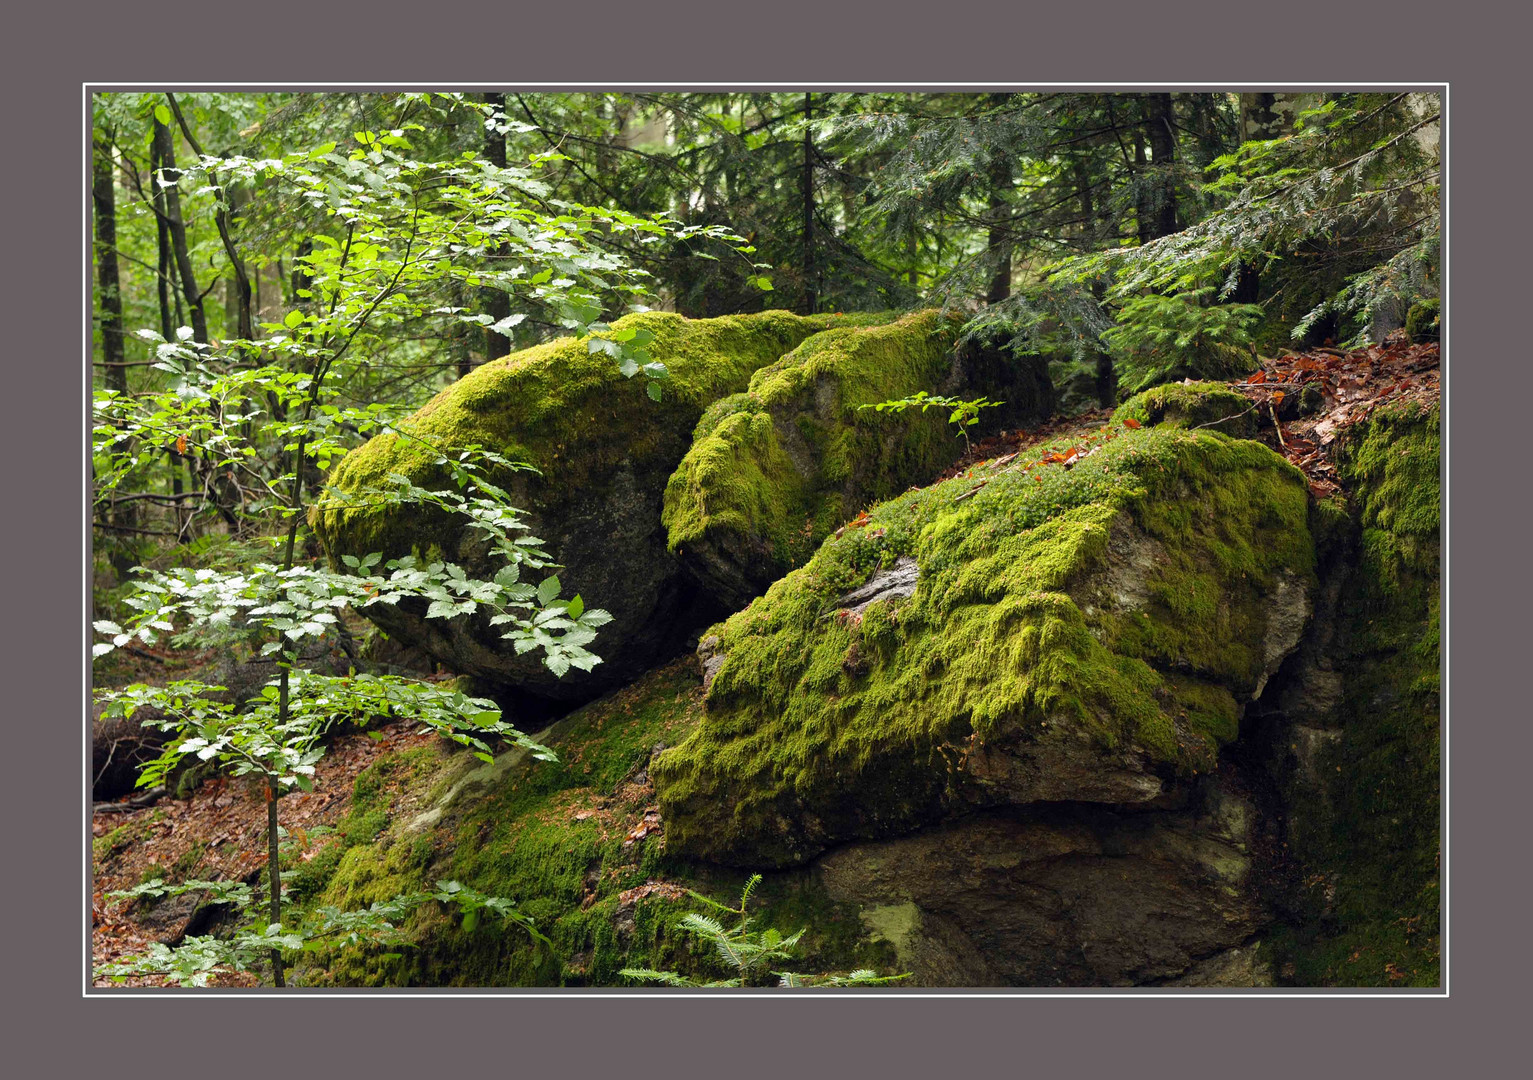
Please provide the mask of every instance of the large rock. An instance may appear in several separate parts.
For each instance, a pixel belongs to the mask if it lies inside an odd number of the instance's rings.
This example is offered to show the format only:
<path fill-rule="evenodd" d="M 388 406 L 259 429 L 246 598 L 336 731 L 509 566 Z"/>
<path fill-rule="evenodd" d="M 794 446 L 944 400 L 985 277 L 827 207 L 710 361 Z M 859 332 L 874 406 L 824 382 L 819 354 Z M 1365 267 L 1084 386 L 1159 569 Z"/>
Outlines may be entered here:
<path fill-rule="evenodd" d="M 1281 690 L 1253 736 L 1264 741 L 1286 814 L 1286 841 L 1293 865 L 1291 904 L 1296 922 L 1321 928 L 1319 933 L 1287 935 L 1278 941 L 1278 958 L 1290 981 L 1305 985 L 1430 986 L 1440 985 L 1441 735 L 1440 408 L 1407 403 L 1385 406 L 1339 435 L 1334 457 L 1347 494 L 1316 507 L 1316 517 L 1325 522 L 1321 597 L 1314 630 L 1279 679 Z"/>
<path fill-rule="evenodd" d="M 519 658 L 484 619 L 425 620 L 422 606 L 372 607 L 366 612 L 386 631 L 421 647 L 449 668 L 500 687 L 517 687 L 554 700 L 585 700 L 626 682 L 675 649 L 691 629 L 720 615 L 683 579 L 660 524 L 661 496 L 705 407 L 719 397 L 744 389 L 752 374 L 826 328 L 868 320 L 868 316 L 800 316 L 773 311 L 699 321 L 661 313 L 628 316 L 613 325 L 652 331 L 651 355 L 671 371 L 660 403 L 647 399 L 643 379 L 624 379 L 611 357 L 590 353 L 583 340 L 561 339 L 485 364 L 440 394 L 403 425 L 413 436 L 445 448 L 478 444 L 541 470 L 502 478 L 534 534 L 547 541 L 566 591 L 614 615 L 592 648 L 604 661 L 591 674 L 559 680 L 533 655 Z M 311 520 L 334 565 L 343 556 L 381 551 L 388 557 L 433 550 L 476 571 L 485 569 L 477 535 L 435 512 L 348 508 L 333 501 L 320 504 Z M 348 494 L 383 485 L 388 473 L 400 473 L 425 488 L 447 483 L 420 442 L 386 434 L 346 456 L 330 482 Z"/>
<path fill-rule="evenodd" d="M 1175 802 L 1194 777 L 1215 767 L 1220 745 L 1237 737 L 1241 713 L 1298 643 L 1311 607 L 1315 568 L 1305 484 L 1299 472 L 1261 444 L 1167 427 L 1101 432 L 1074 464 L 1026 465 L 1027 452 L 1007 467 L 934 485 L 875 507 L 867 523 L 825 543 L 813 558 L 715 631 L 705 719 L 687 740 L 658 757 L 652 771 L 673 849 L 701 858 L 745 865 L 794 865 L 849 841 L 893 836 L 972 808 L 1062 803 L 1157 807 Z M 864 584 L 916 561 L 915 590 L 852 610 Z"/>
<path fill-rule="evenodd" d="M 954 347 L 961 321 L 927 310 L 885 325 L 847 328 L 817 335 L 777 362 L 756 372 L 747 391 L 719 400 L 702 415 L 691 448 L 666 487 L 664 509 L 669 545 L 699 582 L 729 611 L 742 607 L 789 570 L 804 563 L 824 539 L 868 505 L 930 481 L 960 456 L 965 446 L 947 420 L 950 408 L 911 409 L 897 415 L 858 408 L 922 391 L 972 400 L 982 396 L 1005 404 L 981 412 L 981 422 L 968 429 L 971 437 L 1040 420 L 1052 412 L 1053 394 L 1043 359 L 1015 357 L 972 344 Z"/>
<path fill-rule="evenodd" d="M 1127 986 L 1179 978 L 1246 942 L 1267 920 L 1248 843 L 1255 811 L 1246 799 L 1213 780 L 1199 787 L 1193 806 L 1170 813 L 1119 813 L 1093 806 L 1046 807 L 1024 815 L 990 812 L 895 839 L 847 846 L 825 855 L 818 864 L 831 898 L 858 906 L 863 924 L 895 945 L 900 966 L 925 986 Z M 1206 980 L 1238 986 L 1239 974 L 1210 965 Z"/>

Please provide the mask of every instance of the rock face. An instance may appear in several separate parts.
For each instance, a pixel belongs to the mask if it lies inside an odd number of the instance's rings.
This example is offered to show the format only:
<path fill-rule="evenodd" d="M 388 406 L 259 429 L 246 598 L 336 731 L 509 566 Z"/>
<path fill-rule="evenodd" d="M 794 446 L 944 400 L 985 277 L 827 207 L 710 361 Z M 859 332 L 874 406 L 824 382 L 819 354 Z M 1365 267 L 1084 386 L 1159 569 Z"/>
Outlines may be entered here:
<path fill-rule="evenodd" d="M 809 339 L 781 360 L 755 373 L 747 391 L 720 400 L 708 409 L 696 429 L 692 446 L 666 487 L 664 509 L 668 543 L 697 581 L 728 610 L 741 608 L 789 570 L 805 562 L 820 543 L 866 505 L 930 481 L 958 457 L 964 446 L 946 420 L 950 409 L 910 410 L 898 415 L 858 408 L 918 392 L 1004 401 L 1004 407 L 985 410 L 970 436 L 1016 426 L 1046 417 L 1053 409 L 1053 393 L 1044 362 L 1036 358 L 1016 359 L 974 346 L 953 347 L 959 321 L 924 311 L 885 325 L 832 330 Z"/>
<path fill-rule="evenodd" d="M 1052 806 L 1023 814 L 990 812 L 897 839 L 847 846 L 826 855 L 817 863 L 831 898 L 858 906 L 863 924 L 895 945 L 899 966 L 924 986 L 1137 986 L 1186 975 L 1194 966 L 1241 946 L 1266 920 L 1246 842 L 1254 812 L 1248 802 L 1213 780 L 1198 788 L 1195 808 L 1161 813 L 1123 813 L 1092 806 Z"/>
<path fill-rule="evenodd" d="M 1310 609 L 1315 563 L 1302 476 L 1264 446 L 1170 428 L 1119 430 L 1076 464 L 1000 470 L 980 489 L 966 476 L 876 506 L 865 525 L 826 542 L 812 559 L 718 629 L 705 718 L 690 738 L 658 757 L 651 769 L 673 849 L 698 858 L 754 866 L 799 864 L 848 841 L 887 837 L 974 809 L 1058 802 L 1155 808 L 1177 802 L 1190 778 L 1213 768 L 1221 745 L 1236 738 L 1241 712 L 1297 645 Z M 868 586 L 908 576 L 906 559 L 916 563 L 915 586 L 866 604 Z"/>
<path fill-rule="evenodd" d="M 1267 763 L 1277 781 L 1286 818 L 1286 843 L 1296 862 L 1290 898 L 1291 922 L 1324 927 L 1318 934 L 1278 936 L 1279 958 L 1300 985 L 1435 986 L 1440 982 L 1440 483 L 1440 410 L 1408 404 L 1383 408 L 1344 434 L 1334 457 L 1350 495 L 1316 507 L 1326 522 L 1321 550 L 1323 583 L 1314 629 L 1280 676 L 1281 688 L 1252 736 L 1267 743 Z"/>
<path fill-rule="evenodd" d="M 647 399 L 642 380 L 625 380 L 609 356 L 589 353 L 584 341 L 563 338 L 483 365 L 436 397 L 404 424 L 418 438 L 446 448 L 477 444 L 542 470 L 501 479 L 558 564 L 565 589 L 615 616 L 592 647 L 604 660 L 590 675 L 559 680 L 534 658 L 518 657 L 488 624 L 469 618 L 427 621 L 417 608 L 375 606 L 367 612 L 388 632 L 421 647 L 455 672 L 476 676 L 490 686 L 515 687 L 555 700 L 586 700 L 626 682 L 675 651 L 690 630 L 719 615 L 684 579 L 660 523 L 661 497 L 668 478 L 688 449 L 691 431 L 710 402 L 744 388 L 754 371 L 774 362 L 812 335 L 869 317 L 821 316 L 807 318 L 775 311 L 699 321 L 661 313 L 628 316 L 613 325 L 653 332 L 650 353 L 671 371 L 660 403 Z M 378 551 L 389 557 L 434 549 L 473 570 L 480 550 L 473 535 L 439 515 L 345 507 L 333 501 L 319 505 L 311 520 L 331 560 Z M 347 456 L 330 481 L 346 494 L 380 486 L 391 471 L 426 487 L 444 483 L 427 450 L 418 443 L 386 434 Z"/>

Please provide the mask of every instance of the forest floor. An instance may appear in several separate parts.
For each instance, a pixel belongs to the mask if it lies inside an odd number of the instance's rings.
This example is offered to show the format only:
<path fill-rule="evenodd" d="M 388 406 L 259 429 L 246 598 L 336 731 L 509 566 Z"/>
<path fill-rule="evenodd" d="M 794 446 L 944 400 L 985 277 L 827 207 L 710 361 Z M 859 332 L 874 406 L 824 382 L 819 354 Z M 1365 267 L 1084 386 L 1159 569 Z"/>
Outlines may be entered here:
<path fill-rule="evenodd" d="M 202 782 L 187 799 L 164 798 L 136 809 L 96 808 L 92 824 L 92 958 L 94 967 L 143 952 L 153 941 L 175 944 L 199 916 L 194 898 L 152 905 L 108 896 L 157 877 L 172 882 L 193 879 L 258 881 L 265 868 L 265 790 L 253 783 L 219 777 Z M 1340 490 L 1330 450 L 1340 432 L 1386 402 L 1436 400 L 1441 392 L 1438 345 L 1414 345 L 1398 340 L 1356 351 L 1321 348 L 1264 360 L 1260 371 L 1231 386 L 1245 394 L 1264 421 L 1259 437 L 1304 471 L 1317 500 Z M 417 731 L 408 720 L 393 720 L 366 731 L 338 735 L 319 764 L 313 793 L 284 796 L 281 815 L 296 857 L 307 861 L 336 839 L 327 833 L 345 814 L 355 778 L 383 753 L 427 743 L 437 736 Z M 938 480 L 968 475 L 980 486 L 991 469 L 1066 466 L 1117 433 L 1109 424 L 1111 410 L 1098 409 L 980 440 Z M 161 649 L 125 660 L 111 681 L 166 682 L 209 657 Z M 160 978 L 131 978 L 122 983 L 96 979 L 97 986 L 164 986 Z M 213 985 L 250 986 L 257 982 L 250 973 L 218 976 Z"/>
<path fill-rule="evenodd" d="M 265 844 L 266 806 L 263 784 L 220 776 L 202 782 L 188 799 L 162 798 L 152 805 L 123 812 L 94 812 L 92 827 L 92 968 L 144 952 L 154 942 L 177 943 L 196 914 L 196 902 L 147 904 L 142 901 L 116 899 L 106 895 L 157 878 L 170 882 L 189 880 L 241 880 L 254 885 L 262 876 L 267 861 Z M 439 736 L 418 730 L 410 720 L 398 719 L 335 738 L 317 767 L 314 792 L 289 794 L 281 800 L 282 822 L 296 859 L 308 861 L 338 839 L 327 832 L 346 814 L 356 776 L 385 753 L 430 743 Z M 95 979 L 96 986 L 163 986 L 168 982 L 160 977 L 132 977 L 119 984 L 109 979 Z M 257 980 L 247 972 L 213 978 L 211 986 L 254 986 Z"/>

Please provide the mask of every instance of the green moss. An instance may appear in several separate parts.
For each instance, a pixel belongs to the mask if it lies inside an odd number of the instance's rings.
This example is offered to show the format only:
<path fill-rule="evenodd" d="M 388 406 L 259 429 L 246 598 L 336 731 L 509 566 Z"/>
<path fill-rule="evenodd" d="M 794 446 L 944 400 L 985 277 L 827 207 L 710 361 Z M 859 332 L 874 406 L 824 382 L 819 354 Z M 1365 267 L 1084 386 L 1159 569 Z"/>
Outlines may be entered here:
<path fill-rule="evenodd" d="M 301 903 L 356 906 L 454 878 L 487 894 L 512 897 L 554 943 L 550 949 L 490 918 L 467 930 L 456 912 L 431 903 L 419 909 L 406 926 L 415 945 L 389 953 L 352 949 L 321 956 L 307 979 L 334 985 L 619 985 L 618 971 L 629 966 L 677 970 L 705 978 L 717 976 L 717 958 L 675 927 L 686 912 L 707 910 L 701 902 L 676 893 L 676 883 L 725 900 L 738 895 L 744 876 L 669 856 L 662 833 L 629 843 L 630 832 L 654 802 L 643 772 L 654 747 L 678 741 L 697 721 L 699 704 L 695 667 L 689 660 L 652 673 L 634 685 L 571 714 L 542 737 L 560 755 L 558 763 L 519 762 L 498 772 L 490 785 L 441 803 L 469 768 L 463 755 L 433 749 L 434 768 L 409 777 L 393 800 L 399 811 L 378 839 L 344 849 L 321 892 L 299 895 Z M 786 933 L 813 926 L 803 944 L 804 971 L 842 970 L 893 963 L 889 947 L 867 939 L 854 909 L 832 902 L 814 874 L 797 872 L 771 875 L 758 892 L 751 914 Z M 384 801 L 399 767 L 361 774 L 351 813 L 370 812 Z M 424 805 L 434 802 L 444 810 L 425 829 L 415 829 Z M 668 889 L 643 895 L 646 882 L 667 882 Z"/>
<path fill-rule="evenodd" d="M 648 400 L 642 379 L 625 379 L 610 356 L 589 353 L 584 339 L 565 338 L 523 350 L 475 369 L 404 422 L 403 429 L 420 439 L 446 448 L 478 444 L 540 469 L 542 478 L 529 481 L 533 500 L 548 501 L 598 485 L 624 460 L 643 461 L 658 456 L 667 472 L 685 451 L 685 438 L 707 405 L 719 397 L 743 389 L 752 373 L 782 356 L 812 334 L 846 321 L 836 316 L 801 317 L 781 310 L 693 321 L 666 312 L 628 316 L 612 324 L 619 329 L 646 329 L 655 335 L 649 352 L 670 369 L 661 403 Z M 345 505 L 333 498 L 318 504 L 310 519 L 331 555 L 377 551 L 397 555 L 435 543 L 447 549 L 450 540 L 441 521 L 426 513 Z M 426 487 L 442 482 L 431 453 L 422 443 L 390 434 L 375 438 L 346 456 L 329 479 L 336 492 L 351 494 L 384 486 L 388 473 L 399 473 Z"/>
<path fill-rule="evenodd" d="M 925 483 L 958 455 L 960 447 L 940 410 L 881 414 L 857 408 L 937 386 L 949 373 L 958 322 L 928 310 L 886 324 L 833 330 L 810 337 L 791 353 L 755 373 L 746 392 L 715 402 L 697 424 L 692 446 L 666 487 L 663 516 L 670 548 L 707 564 L 721 558 L 745 568 L 747 578 L 759 588 L 807 559 L 822 540 L 869 502 L 890 497 L 916 483 Z M 760 590 L 743 587 L 744 599 Z"/>
<path fill-rule="evenodd" d="M 1298 822 L 1288 842 L 1305 867 L 1312 921 L 1326 908 L 1323 929 L 1288 933 L 1278 939 L 1293 982 L 1308 985 L 1437 985 L 1440 978 L 1439 874 L 1440 830 L 1440 409 L 1407 404 L 1380 409 L 1346 436 L 1335 453 L 1339 472 L 1349 488 L 1355 546 L 1339 602 L 1332 662 L 1344 675 L 1340 738 L 1318 767 L 1329 780 L 1319 791 L 1299 793 Z"/>
<path fill-rule="evenodd" d="M 1437 299 L 1425 299 L 1417 302 L 1410 307 L 1405 322 L 1405 331 L 1412 342 L 1439 341 L 1441 334 L 1441 302 Z"/>
<path fill-rule="evenodd" d="M 1112 418 L 1116 424 L 1130 418 L 1144 425 L 1172 424 L 1187 428 L 1210 429 L 1235 438 L 1248 438 L 1255 434 L 1258 424 L 1250 399 L 1222 382 L 1195 382 L 1190 384 L 1174 383 L 1155 387 L 1135 395 L 1118 407 Z"/>
<path fill-rule="evenodd" d="M 1178 769 L 1207 767 L 1219 741 L 1234 735 L 1234 693 L 1250 693 L 1262 672 L 1259 640 L 1269 596 L 1289 574 L 1306 587 L 1314 568 L 1304 485 L 1299 473 L 1262 445 L 1166 428 L 1094 435 L 1096 450 L 1068 471 L 1058 465 L 1004 469 L 979 490 L 967 476 L 912 492 L 874 508 L 866 526 L 826 542 L 812 559 L 719 628 L 725 661 L 709 687 L 707 717 L 687 741 L 657 759 L 653 771 L 673 841 L 711 857 L 789 864 L 811 856 L 829 843 L 912 826 L 956 798 L 967 781 L 955 768 L 968 738 L 997 742 L 1083 732 L 1103 748 L 1135 746 Z M 1092 571 L 1106 567 L 1115 522 L 1128 519 L 1160 549 L 1137 582 L 1144 601 L 1124 608 L 1107 595 L 1088 594 Z M 860 622 L 836 616 L 836 599 L 903 555 L 916 557 L 921 576 L 915 597 L 870 607 Z M 807 819 L 826 834 L 807 835 Z"/>

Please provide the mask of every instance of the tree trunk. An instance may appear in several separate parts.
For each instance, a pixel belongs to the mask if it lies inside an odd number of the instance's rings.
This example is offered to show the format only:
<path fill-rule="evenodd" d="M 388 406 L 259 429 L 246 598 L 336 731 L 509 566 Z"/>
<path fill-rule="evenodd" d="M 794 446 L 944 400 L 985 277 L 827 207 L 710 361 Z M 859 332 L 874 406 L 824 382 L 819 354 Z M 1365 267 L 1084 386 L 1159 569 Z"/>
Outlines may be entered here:
<path fill-rule="evenodd" d="M 101 333 L 104 382 L 108 388 L 123 393 L 127 390 L 122 306 L 117 251 L 115 183 L 112 149 L 112 131 L 94 131 L 92 166 L 92 194 L 94 213 L 98 294 L 98 323 Z"/>
<path fill-rule="evenodd" d="M 812 93 L 806 92 L 804 96 L 804 110 L 805 126 L 803 143 L 802 184 L 802 216 L 803 280 L 802 314 L 814 314 L 818 307 L 818 294 L 815 278 L 814 226 L 813 151 L 812 130 L 809 124 L 812 118 Z"/>
<path fill-rule="evenodd" d="M 1168 93 L 1149 94 L 1147 131 L 1154 176 L 1152 195 L 1153 239 L 1169 235 L 1177 231 L 1176 183 L 1175 179 L 1176 141 L 1172 95 Z"/>
<path fill-rule="evenodd" d="M 991 190 L 987 215 L 990 222 L 987 239 L 987 251 L 995 269 L 986 293 L 986 301 L 992 305 L 1008 298 L 1011 291 L 1012 259 L 1012 246 L 1009 227 L 1010 209 L 1005 194 L 1011 183 L 1011 171 L 1006 161 L 996 161 L 990 172 Z"/>
<path fill-rule="evenodd" d="M 172 186 L 164 187 L 162 192 L 175 261 L 179 275 L 182 292 L 191 315 L 194 339 L 202 344 L 208 341 L 207 325 L 202 299 L 197 288 L 196 274 L 190 256 L 186 228 L 182 214 L 178 187 L 174 184 L 181 175 L 175 164 L 173 135 L 169 128 L 155 119 L 153 125 L 164 181 Z M 155 182 L 158 187 L 160 180 L 158 176 Z"/>
<path fill-rule="evenodd" d="M 171 301 L 171 278 L 173 270 L 170 234 L 166 220 L 166 210 L 163 193 L 159 190 L 155 181 L 160 165 L 158 140 L 152 138 L 150 148 L 150 181 L 156 220 L 158 261 L 157 292 L 161 334 L 167 340 L 172 338 L 177 324 L 174 320 L 175 314 Z"/>
<path fill-rule="evenodd" d="M 496 324 L 511 315 L 510 295 L 503 290 L 492 286 L 480 288 L 480 301 L 483 310 Z M 487 128 L 485 132 L 483 153 L 486 160 L 501 169 L 507 166 L 505 135 Z M 512 341 L 509 335 L 486 326 L 484 336 L 485 360 L 497 359 L 512 351 Z M 483 97 L 484 102 L 493 106 L 503 116 L 505 111 L 505 95 L 501 93 L 485 93 Z M 468 374 L 469 366 L 460 360 L 458 368 L 460 376 Z M 491 257 L 505 255 L 504 249 L 497 249 Z"/>

